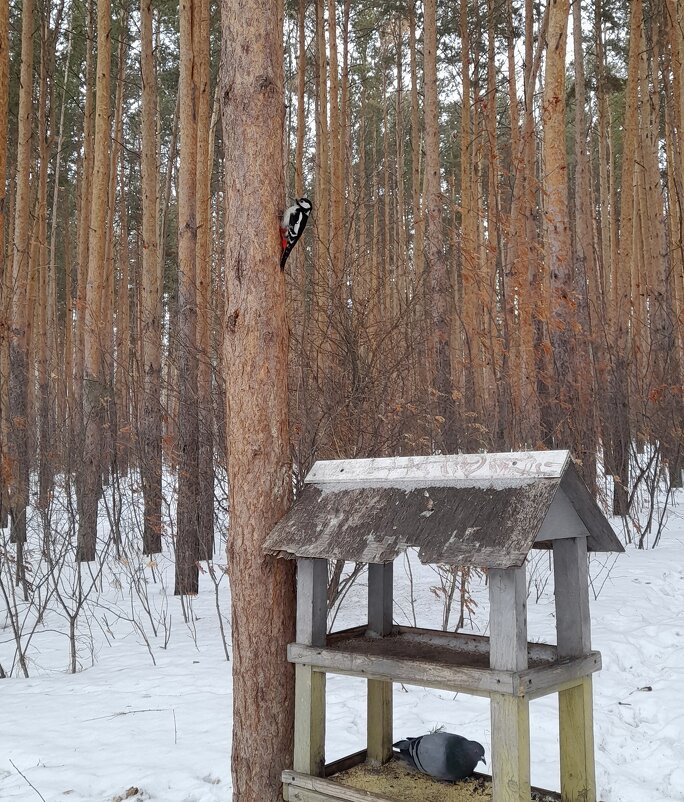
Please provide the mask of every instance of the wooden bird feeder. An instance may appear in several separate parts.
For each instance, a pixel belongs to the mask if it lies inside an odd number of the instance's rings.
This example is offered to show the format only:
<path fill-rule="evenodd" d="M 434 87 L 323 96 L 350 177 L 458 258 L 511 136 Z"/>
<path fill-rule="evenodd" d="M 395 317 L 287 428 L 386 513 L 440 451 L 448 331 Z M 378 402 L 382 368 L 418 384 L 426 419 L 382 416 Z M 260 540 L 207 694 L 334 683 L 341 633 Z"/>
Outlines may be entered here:
<path fill-rule="evenodd" d="M 596 802 L 591 674 L 601 669 L 601 653 L 591 650 L 587 551 L 624 551 L 609 524 L 579 476 L 567 451 L 534 452 L 326 461 L 314 464 L 299 500 L 271 532 L 264 548 L 271 554 L 298 559 L 296 642 L 289 645 L 288 658 L 296 667 L 294 767 L 283 773 L 284 797 L 292 802 L 403 802 L 402 794 L 381 787 L 377 793 L 352 787 L 341 773 L 361 762 L 378 767 L 391 761 L 393 728 L 392 683 L 397 682 L 489 697 L 491 710 L 491 802 L 531 802 L 529 702 L 550 692 L 559 694 L 561 800 L 565 802 Z M 393 625 L 393 560 L 408 548 L 415 548 L 422 563 L 487 568 L 490 600 L 490 637 L 413 628 Z M 326 672 L 367 678 L 367 749 L 326 766 L 324 753 Z M 328 559 L 368 563 L 368 625 L 326 634 Z M 553 550 L 557 646 L 527 642 L 525 559 L 531 547 Z M 425 778 L 438 789 L 419 798 L 445 800 L 446 785 Z"/>

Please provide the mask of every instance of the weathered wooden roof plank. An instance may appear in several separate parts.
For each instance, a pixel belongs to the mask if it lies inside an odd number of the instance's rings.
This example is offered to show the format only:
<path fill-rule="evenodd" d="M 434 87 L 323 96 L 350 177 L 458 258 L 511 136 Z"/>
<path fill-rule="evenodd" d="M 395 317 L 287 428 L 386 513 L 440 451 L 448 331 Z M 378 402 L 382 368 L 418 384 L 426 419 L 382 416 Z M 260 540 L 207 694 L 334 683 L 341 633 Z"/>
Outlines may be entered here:
<path fill-rule="evenodd" d="M 564 507 L 588 533 L 588 550 L 622 550 L 620 543 L 573 467 L 566 451 L 365 460 L 337 460 L 316 463 L 308 475 L 302 496 L 272 531 L 264 544 L 266 552 L 288 557 L 339 559 L 365 563 L 382 563 L 391 561 L 408 548 L 415 548 L 422 563 L 502 568 L 523 565 L 562 486 L 571 504 Z"/>

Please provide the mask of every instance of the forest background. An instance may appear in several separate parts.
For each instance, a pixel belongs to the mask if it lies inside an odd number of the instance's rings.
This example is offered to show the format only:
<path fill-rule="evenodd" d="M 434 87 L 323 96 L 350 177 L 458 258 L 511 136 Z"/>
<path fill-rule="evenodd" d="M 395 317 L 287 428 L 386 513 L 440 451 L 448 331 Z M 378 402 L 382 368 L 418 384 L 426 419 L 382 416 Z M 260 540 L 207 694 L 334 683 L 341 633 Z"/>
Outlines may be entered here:
<path fill-rule="evenodd" d="M 684 47 L 679 5 L 674 2 L 573 4 L 513 3 L 415 5 L 321 1 L 288 5 L 285 21 L 286 121 L 284 160 L 289 194 L 312 196 L 315 211 L 307 234 L 288 264 L 286 280 L 290 342 L 290 426 L 295 482 L 317 458 L 527 448 L 571 447 L 591 488 L 596 490 L 597 462 L 614 481 L 613 511 L 627 517 L 639 466 L 662 469 L 679 487 L 683 457 L 682 338 L 684 299 L 681 208 Z M 203 498 L 200 509 L 213 510 L 214 470 L 226 461 L 223 333 L 225 328 L 224 181 L 226 158 L 218 113 L 219 9 L 206 2 L 179 6 L 198 18 L 183 46 L 178 7 L 171 3 L 124 4 L 1 1 L 0 9 L 0 214 L 0 393 L 3 523 L 11 513 L 19 552 L 25 536 L 30 471 L 38 473 L 38 508 L 47 507 L 57 473 L 77 483 L 79 559 L 92 559 L 96 545 L 95 518 L 102 482 L 138 470 L 145 499 L 144 550 L 152 554 L 161 547 L 162 463 L 180 476 L 178 516 L 186 515 L 184 498 Z M 193 592 L 199 557 L 212 551 L 213 515 L 190 517 L 176 530 L 177 591 Z M 184 92 L 192 105 L 183 121 Z"/>
<path fill-rule="evenodd" d="M 589 486 L 597 491 L 597 462 L 614 482 L 613 511 L 626 517 L 641 468 L 654 466 L 680 487 L 683 454 L 682 337 L 684 298 L 682 219 L 684 43 L 678 3 L 576 3 L 518 3 L 394 5 L 321 1 L 288 5 L 285 21 L 286 122 L 284 159 L 290 195 L 313 197 L 313 221 L 288 264 L 286 280 L 290 337 L 289 414 L 295 483 L 318 457 L 571 447 Z M 161 548 L 162 464 L 178 475 L 177 592 L 194 591 L 199 557 L 212 552 L 213 515 L 187 513 L 187 499 L 202 499 L 199 510 L 213 510 L 215 469 L 227 459 L 222 335 L 226 327 L 224 221 L 226 157 L 218 115 L 219 9 L 211 4 L 94 3 L 0 2 L 0 261 L 0 392 L 3 522 L 12 515 L 20 574 L 31 470 L 37 474 L 37 508 L 46 509 L 58 474 L 76 483 L 78 506 L 78 558 L 94 558 L 96 509 L 103 482 L 138 470 L 145 499 L 143 544 L 146 554 Z M 180 24 L 185 11 L 196 17 L 185 45 Z"/>

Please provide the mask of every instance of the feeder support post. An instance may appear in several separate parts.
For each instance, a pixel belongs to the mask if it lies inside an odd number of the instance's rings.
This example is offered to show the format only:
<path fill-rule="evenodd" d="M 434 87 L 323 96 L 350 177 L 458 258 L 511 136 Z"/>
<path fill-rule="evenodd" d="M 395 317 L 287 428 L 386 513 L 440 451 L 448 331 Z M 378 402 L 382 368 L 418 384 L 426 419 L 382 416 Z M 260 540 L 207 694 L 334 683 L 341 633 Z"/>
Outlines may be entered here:
<path fill-rule="evenodd" d="M 393 711 L 392 699 L 393 685 L 391 681 L 375 680 L 367 681 L 367 761 L 376 765 L 384 764 L 392 757 Z M 382 564 L 368 564 L 368 613 L 369 633 L 382 637 L 391 634 L 393 619 L 393 562 Z"/>
<path fill-rule="evenodd" d="M 530 777 L 529 702 L 526 697 L 517 697 L 509 694 L 491 693 L 492 767 L 492 802 L 529 802 L 531 795 Z M 489 570 L 490 620 L 490 668 L 508 671 L 521 671 L 526 669 L 528 664 L 527 639 L 526 570 L 524 566 Z"/>
<path fill-rule="evenodd" d="M 592 676 L 586 676 L 575 686 L 559 692 L 559 719 L 561 794 L 563 802 L 596 802 L 596 790 L 594 752 Z M 590 652 L 591 646 L 588 577 L 587 542 L 586 537 L 575 537 L 553 541 L 555 596 L 558 658 L 580 657 Z"/>
<path fill-rule="evenodd" d="M 295 675 L 295 708 L 293 769 L 297 771 L 316 776 L 323 776 L 325 771 L 325 697 L 326 673 L 314 671 L 311 666 L 298 664 Z M 327 586 L 328 576 L 327 559 L 298 558 L 297 563 L 297 611 L 296 634 L 297 642 L 308 646 L 324 646 L 326 641 L 327 603 Z"/>

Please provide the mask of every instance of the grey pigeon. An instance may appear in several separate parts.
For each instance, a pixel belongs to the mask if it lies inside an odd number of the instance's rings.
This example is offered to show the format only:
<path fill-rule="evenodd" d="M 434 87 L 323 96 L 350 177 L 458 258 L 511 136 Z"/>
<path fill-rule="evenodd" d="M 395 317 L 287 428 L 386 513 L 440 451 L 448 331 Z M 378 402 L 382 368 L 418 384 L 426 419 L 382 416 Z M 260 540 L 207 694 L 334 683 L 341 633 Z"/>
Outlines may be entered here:
<path fill-rule="evenodd" d="M 455 781 L 463 779 L 471 775 L 480 761 L 485 762 L 483 746 L 479 742 L 469 740 L 459 735 L 441 731 L 437 731 L 422 736 L 400 740 L 394 744 L 395 755 L 423 773 L 440 780 Z"/>

